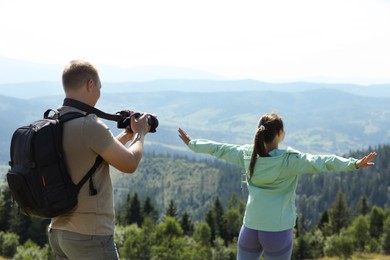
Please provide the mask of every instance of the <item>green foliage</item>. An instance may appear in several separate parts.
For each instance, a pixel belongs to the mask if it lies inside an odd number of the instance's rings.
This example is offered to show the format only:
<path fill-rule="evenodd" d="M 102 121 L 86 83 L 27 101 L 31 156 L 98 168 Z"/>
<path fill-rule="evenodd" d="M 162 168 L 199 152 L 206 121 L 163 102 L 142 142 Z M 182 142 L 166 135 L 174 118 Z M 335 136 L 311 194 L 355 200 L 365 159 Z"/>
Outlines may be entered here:
<path fill-rule="evenodd" d="M 152 158 L 146 158 L 150 167 L 132 176 L 127 176 L 117 173 L 114 177 L 116 193 L 122 200 L 117 206 L 118 225 L 115 232 L 115 240 L 122 259 L 194 259 L 234 259 L 236 251 L 236 243 L 245 207 L 239 186 L 237 185 L 238 193 L 232 191 L 230 184 L 241 181 L 238 169 L 221 162 L 210 160 L 195 160 L 156 155 Z M 376 162 L 377 166 L 351 174 L 317 174 L 306 187 L 308 192 L 319 191 L 309 196 L 302 193 L 304 189 L 300 188 L 297 196 L 299 220 L 303 223 L 294 242 L 293 256 L 315 259 L 325 254 L 347 258 L 350 251 L 379 252 L 390 254 L 390 210 L 372 202 L 372 196 L 368 195 L 365 203 L 364 194 L 370 194 L 362 183 L 357 190 L 354 185 L 363 181 L 369 187 L 375 183 L 380 188 L 388 179 L 382 178 L 388 174 L 377 165 L 388 165 L 388 158 L 379 158 Z M 0 222 L 7 232 L 14 232 L 19 239 L 12 238 L 17 244 L 4 243 L 4 237 L 0 236 L 0 248 L 16 249 L 15 245 L 23 244 L 30 238 L 41 250 L 45 250 L 47 221 L 26 218 L 11 206 L 11 198 L 4 187 L 0 194 L 0 204 L 4 206 L 4 210 L 0 211 Z M 131 200 L 136 197 L 135 201 L 143 223 L 128 224 L 119 220 L 131 212 Z M 158 218 L 159 213 L 163 213 L 172 205 L 176 206 L 175 217 Z M 15 255 L 21 253 L 28 248 L 20 246 Z M 221 189 L 220 183 L 224 183 L 225 193 L 215 192 Z M 312 217 L 314 211 L 318 215 L 319 221 Z M 37 251 L 37 247 L 32 247 L 30 255 Z M 163 168 L 163 161 L 166 161 L 169 167 Z M 386 151 L 390 146 L 383 146 L 381 150 Z M 133 194 L 128 193 L 129 187 L 132 187 Z M 367 180 L 376 178 L 377 182 L 371 182 Z M 140 194 L 137 187 L 142 187 Z M 302 206 L 303 201 L 309 204 Z M 123 189 L 118 189 L 119 183 Z M 153 186 L 155 190 L 148 191 Z M 191 233 L 190 225 L 194 228 Z M 133 177 L 139 178 L 136 182 Z M 323 207 L 322 211 L 316 210 Z M 171 169 L 175 169 L 171 175 Z M 145 183 L 142 179 L 148 179 Z M 356 210 L 352 211 L 353 206 Z"/>
<path fill-rule="evenodd" d="M 300 235 L 299 237 L 295 237 L 293 243 L 293 250 L 292 259 L 318 259 L 324 255 L 323 251 L 325 240 L 325 238 L 322 233 L 320 229 L 315 229 L 310 232 L 305 233 Z"/>
<path fill-rule="evenodd" d="M 370 211 L 370 206 L 369 208 L 367 197 L 363 195 L 359 201 L 358 205 L 357 206 L 357 211 L 359 215 L 363 215 L 363 216 L 369 213 Z"/>
<path fill-rule="evenodd" d="M 364 251 L 366 246 L 370 240 L 369 228 L 369 224 L 367 218 L 363 215 L 357 217 L 349 228 L 349 231 L 353 240 L 354 240 L 356 250 L 362 252 Z"/>
<path fill-rule="evenodd" d="M 11 210 L 12 208 L 11 195 L 10 191 L 7 186 L 7 188 L 1 189 L 3 192 L 0 193 L 0 230 L 8 230 L 9 226 L 8 225 L 10 217 Z"/>
<path fill-rule="evenodd" d="M 215 241 L 215 245 L 212 249 L 212 260 L 234 260 L 236 259 L 237 251 L 237 246 L 236 241 L 234 241 L 227 246 L 225 246 L 225 241 L 224 243 L 223 239 L 218 237 Z"/>
<path fill-rule="evenodd" d="M 324 251 L 326 256 L 335 256 L 339 257 L 343 259 L 350 259 L 354 251 L 353 242 L 352 238 L 349 236 L 343 231 L 342 230 L 339 234 L 335 234 L 331 236 L 326 239 L 325 244 Z"/>
<path fill-rule="evenodd" d="M 344 228 L 348 225 L 349 221 L 349 212 L 348 207 L 345 202 L 343 193 L 340 190 L 337 194 L 335 201 L 333 203 L 332 208 L 330 214 L 330 221 L 333 233 L 335 234 L 340 232 L 342 228 Z"/>
<path fill-rule="evenodd" d="M 19 237 L 17 234 L 9 232 L 6 232 L 0 231 L 0 255 L 2 255 L 6 257 L 11 257 L 15 254 L 17 247 L 19 244 Z"/>
<path fill-rule="evenodd" d="M 151 248 L 154 242 L 153 239 L 155 228 L 154 221 L 147 217 L 144 220 L 142 227 L 139 227 L 135 224 L 130 225 L 126 226 L 116 226 L 115 231 L 115 242 L 117 246 L 121 258 L 128 259 L 138 259 L 142 260 L 150 259 L 151 255 Z"/>
<path fill-rule="evenodd" d="M 138 195 L 136 192 L 133 197 L 131 199 L 129 212 L 128 217 L 128 224 L 136 223 L 139 226 L 141 226 L 143 221 L 142 209 L 141 208 L 141 203 L 138 197 Z"/>
<path fill-rule="evenodd" d="M 169 203 L 168 207 L 167 207 L 165 215 L 171 217 L 176 218 L 178 213 L 178 212 L 175 202 L 172 200 L 170 200 Z"/>
<path fill-rule="evenodd" d="M 155 222 L 157 221 L 158 217 L 158 212 L 155 208 L 151 201 L 150 197 L 147 197 L 144 202 L 142 209 L 144 219 L 145 218 L 149 218 Z"/>
<path fill-rule="evenodd" d="M 218 197 L 215 199 L 213 212 L 215 219 L 217 230 L 216 234 L 225 240 L 225 242 L 228 242 L 229 238 L 227 224 L 226 220 L 225 215 L 224 209 L 219 199 L 219 197 Z"/>
<path fill-rule="evenodd" d="M 385 254 L 390 255 L 390 216 L 387 216 L 384 222 L 384 228 L 382 244 L 382 249 Z"/>
<path fill-rule="evenodd" d="M 195 232 L 194 230 L 194 235 L 193 237 L 196 242 L 203 246 L 207 246 L 208 248 L 211 244 L 210 242 L 211 234 L 211 230 L 208 224 L 204 222 L 200 222 L 196 227 Z"/>
<path fill-rule="evenodd" d="M 369 217 L 369 235 L 376 239 L 379 239 L 383 231 L 383 229 L 384 213 L 382 209 L 377 206 L 373 206 Z"/>
<path fill-rule="evenodd" d="M 116 204 L 116 208 L 119 209 L 127 204 L 128 191 L 131 190 L 132 194 L 137 193 L 139 197 L 144 199 L 149 197 L 156 211 L 163 215 L 167 213 L 166 210 L 171 206 L 172 200 L 176 209 L 175 215 L 179 218 L 186 210 L 193 221 L 200 221 L 218 196 L 222 205 L 226 205 L 229 199 L 233 193 L 241 194 L 241 170 L 236 167 L 220 161 L 212 160 L 199 160 L 161 155 L 146 154 L 136 172 L 130 176 L 126 174 L 120 173 L 113 169 L 112 178 Z"/>
<path fill-rule="evenodd" d="M 13 260 L 33 260 L 54 259 L 54 258 L 51 254 L 51 250 L 48 245 L 46 245 L 42 248 L 30 240 L 28 240 L 22 245 L 17 247 L 17 251 L 15 255 L 13 256 Z"/>
<path fill-rule="evenodd" d="M 126 237 L 123 246 L 120 251 L 120 256 L 126 259 L 142 259 L 143 252 L 141 250 L 141 244 L 140 242 L 142 238 L 142 231 L 136 224 L 132 224 L 132 225 L 127 226 L 125 231 Z"/>
<path fill-rule="evenodd" d="M 242 215 L 239 211 L 239 210 L 233 208 L 229 208 L 225 213 L 223 217 L 224 221 L 226 224 L 226 236 L 225 238 L 227 242 L 232 242 L 234 238 L 237 238 L 239 234 L 240 229 L 242 225 Z"/>
<path fill-rule="evenodd" d="M 152 247 L 152 259 L 163 259 L 170 260 L 168 259 L 176 260 L 183 259 L 183 254 L 185 254 L 187 245 L 186 240 L 183 236 L 183 231 L 178 223 L 174 217 L 167 216 L 164 221 L 156 226 L 156 230 L 154 244 Z"/>
<path fill-rule="evenodd" d="M 179 237 L 183 235 L 183 231 L 180 225 L 174 217 L 167 216 L 163 222 L 157 225 L 156 230 L 156 239 L 159 240 L 163 240 L 163 238 L 170 238 Z"/>
<path fill-rule="evenodd" d="M 343 192 L 346 204 L 351 209 L 355 208 L 361 201 L 363 196 L 367 198 L 367 207 L 370 208 L 370 205 L 376 205 L 380 207 L 385 208 L 390 206 L 387 188 L 389 186 L 390 174 L 390 144 L 385 144 L 359 151 L 351 152 L 343 156 L 350 157 L 359 158 L 374 150 L 378 154 L 374 161 L 376 166 L 360 169 L 354 172 L 343 172 L 337 173 L 333 172 L 316 174 L 311 174 L 300 177 L 297 190 L 297 200 L 298 211 L 304 215 L 307 222 L 305 226 L 311 228 L 319 222 L 320 213 L 331 207 L 335 197 L 339 190 Z M 362 214 L 357 210 L 351 210 L 349 214 L 351 218 Z M 367 208 L 364 208 L 365 214 L 368 214 Z"/>
<path fill-rule="evenodd" d="M 185 211 L 180 221 L 180 224 L 182 228 L 184 233 L 189 236 L 191 236 L 193 232 L 194 228 L 194 225 L 191 220 L 189 214 L 186 212 Z"/>
<path fill-rule="evenodd" d="M 332 233 L 332 228 L 330 224 L 329 214 L 327 209 L 321 214 L 319 222 L 318 227 L 325 236 L 330 236 Z"/>
<path fill-rule="evenodd" d="M 212 209 L 211 209 L 207 212 L 205 220 L 210 228 L 210 243 L 213 244 L 217 236 L 217 232 L 218 226 L 217 226 L 215 217 L 214 213 Z"/>

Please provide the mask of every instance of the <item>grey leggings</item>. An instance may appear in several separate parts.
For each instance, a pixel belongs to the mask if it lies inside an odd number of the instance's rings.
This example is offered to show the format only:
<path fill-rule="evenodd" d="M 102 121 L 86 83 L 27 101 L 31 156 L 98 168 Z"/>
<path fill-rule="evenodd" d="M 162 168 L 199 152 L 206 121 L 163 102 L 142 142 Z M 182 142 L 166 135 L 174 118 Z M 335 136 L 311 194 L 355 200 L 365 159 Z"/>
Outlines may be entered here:
<path fill-rule="evenodd" d="M 268 232 L 255 230 L 247 228 L 243 225 L 240 232 L 238 240 L 238 247 L 237 260 L 259 260 L 264 251 L 265 260 L 287 260 L 291 259 L 293 243 L 292 229 L 287 230 L 278 232 Z"/>

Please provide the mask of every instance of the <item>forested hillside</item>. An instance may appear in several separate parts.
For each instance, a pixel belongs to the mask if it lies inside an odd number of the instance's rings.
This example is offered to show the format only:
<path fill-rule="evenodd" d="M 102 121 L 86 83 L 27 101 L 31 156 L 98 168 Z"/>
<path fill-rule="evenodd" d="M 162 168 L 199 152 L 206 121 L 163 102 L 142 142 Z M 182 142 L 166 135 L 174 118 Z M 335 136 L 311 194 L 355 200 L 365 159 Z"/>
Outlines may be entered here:
<path fill-rule="evenodd" d="M 202 158 L 198 159 L 160 154 L 146 153 L 136 174 L 127 175 L 117 172 L 112 174 L 116 203 L 117 226 L 115 238 L 122 257 L 126 259 L 170 259 L 174 256 L 178 259 L 187 259 L 192 256 L 198 259 L 235 259 L 236 241 L 242 220 L 244 205 L 246 198 L 246 188 L 241 189 L 241 170 L 218 160 Z M 332 172 L 301 176 L 297 190 L 298 220 L 295 232 L 293 259 L 318 259 L 324 255 L 348 258 L 355 252 L 390 254 L 390 217 L 388 188 L 390 184 L 390 145 L 379 145 L 366 150 L 352 152 L 346 156 L 360 157 L 371 151 L 376 151 L 375 166 L 347 173 L 336 173 Z M 32 219 L 18 213 L 4 182 L 0 191 L 0 255 L 22 259 L 32 254 L 40 255 L 41 259 L 52 259 L 46 236 L 47 220 Z"/>
<path fill-rule="evenodd" d="M 235 166 L 228 164 L 223 161 L 210 158 L 190 158 L 176 155 L 146 153 L 137 171 L 133 174 L 123 174 L 112 168 L 112 176 L 117 209 L 126 201 L 128 195 L 134 195 L 136 192 L 142 201 L 148 196 L 161 214 L 173 199 L 176 203 L 179 213 L 188 212 L 195 221 L 201 219 L 217 196 L 225 206 L 231 195 L 235 194 L 245 202 L 248 190 L 243 182 L 243 171 Z M 376 166 L 358 170 L 354 172 L 340 173 L 331 172 L 305 175 L 300 178 L 297 191 L 297 204 L 299 211 L 304 217 L 306 226 L 310 227 L 318 223 L 320 215 L 324 210 L 330 206 L 338 191 L 342 191 L 345 195 L 346 201 L 349 207 L 354 208 L 361 198 L 365 196 L 370 204 L 385 207 L 390 206 L 390 194 L 389 190 L 390 184 L 390 145 L 381 145 L 362 151 L 355 151 L 344 156 L 360 157 L 371 150 L 375 151 L 379 154 L 375 159 Z M 1 167 L 0 176 L 4 176 L 8 167 Z"/>
<path fill-rule="evenodd" d="M 133 194 L 137 192 L 140 198 L 150 197 L 160 213 L 168 206 L 170 200 L 174 200 L 180 213 L 187 211 L 195 221 L 201 219 L 215 198 L 219 197 L 225 206 L 233 192 L 246 201 L 247 187 L 241 182 L 243 170 L 219 160 L 205 159 L 197 160 L 174 156 L 147 154 L 144 158 L 138 170 L 132 176 L 115 172 L 113 176 L 113 183 L 118 205 L 122 204 L 128 193 Z M 358 170 L 354 172 L 340 173 L 331 172 L 312 175 L 310 174 L 300 177 L 297 192 L 297 204 L 299 213 L 305 218 L 305 224 L 308 228 L 318 223 L 320 215 L 334 200 L 338 191 L 344 192 L 348 207 L 354 208 L 363 196 L 367 197 L 368 203 L 382 207 L 390 206 L 390 193 L 388 189 L 390 185 L 390 145 L 382 145 L 362 151 L 356 151 L 344 156 L 359 158 L 370 151 L 375 150 L 379 155 L 375 158 L 376 166 Z"/>
<path fill-rule="evenodd" d="M 199 220 L 203 218 L 205 213 L 216 197 L 220 197 L 223 204 L 225 205 L 232 194 L 235 193 L 245 199 L 246 191 L 241 189 L 241 181 L 242 171 L 236 167 L 232 166 L 221 161 L 206 159 L 198 160 L 175 156 L 147 154 L 142 160 L 141 164 L 137 171 L 131 175 L 120 173 L 114 170 L 113 179 L 113 183 L 116 201 L 118 206 L 125 202 L 127 195 L 136 193 L 142 198 L 150 197 L 159 212 L 164 212 L 164 209 L 168 207 L 170 201 L 174 200 L 178 208 L 179 213 L 188 212 L 194 220 Z"/>
<path fill-rule="evenodd" d="M 356 158 L 360 158 L 369 152 L 374 151 L 378 153 L 375 159 L 375 166 L 358 170 L 354 172 L 340 173 L 324 173 L 313 175 L 307 175 L 300 178 L 297 191 L 298 196 L 297 201 L 299 212 L 304 218 L 308 227 L 317 224 L 321 213 L 327 208 L 329 208 L 336 197 L 338 191 L 340 191 L 345 195 L 346 203 L 351 210 L 350 214 L 356 214 L 358 204 L 362 197 L 366 197 L 369 205 L 377 205 L 381 207 L 389 208 L 390 204 L 390 145 L 381 145 L 362 151 L 354 151 L 347 155 Z"/>

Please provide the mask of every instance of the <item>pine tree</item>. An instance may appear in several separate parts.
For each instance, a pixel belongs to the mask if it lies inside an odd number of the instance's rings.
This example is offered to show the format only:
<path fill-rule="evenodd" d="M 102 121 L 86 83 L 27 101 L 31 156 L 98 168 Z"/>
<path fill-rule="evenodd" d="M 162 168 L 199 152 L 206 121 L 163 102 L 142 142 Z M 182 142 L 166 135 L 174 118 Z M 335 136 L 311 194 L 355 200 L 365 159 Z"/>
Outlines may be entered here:
<path fill-rule="evenodd" d="M 382 209 L 377 206 L 373 206 L 373 207 L 370 214 L 369 221 L 369 232 L 371 237 L 378 239 L 382 234 L 383 230 L 384 214 Z"/>
<path fill-rule="evenodd" d="M 0 195 L 0 230 L 8 230 L 9 226 L 10 215 L 12 210 L 12 204 L 11 193 L 8 187 L 6 186 L 2 191 Z"/>
<path fill-rule="evenodd" d="M 176 205 L 174 201 L 172 200 L 170 200 L 168 207 L 166 210 L 166 216 L 169 216 L 175 218 L 177 221 L 177 212 L 178 210 Z"/>
<path fill-rule="evenodd" d="M 29 235 L 28 231 L 32 223 L 32 218 L 20 213 L 17 209 L 16 209 L 11 210 L 11 211 L 9 223 L 9 227 L 8 231 L 17 234 L 19 237 L 21 245 L 29 239 Z"/>
<path fill-rule="evenodd" d="M 324 228 L 327 223 L 329 223 L 329 217 L 328 210 L 325 209 L 321 215 L 320 218 L 318 226 L 321 230 Z"/>
<path fill-rule="evenodd" d="M 340 233 L 341 229 L 348 226 L 349 220 L 349 211 L 346 202 L 345 203 L 343 192 L 339 191 L 332 205 L 332 208 L 330 214 L 330 221 L 333 233 L 336 234 Z"/>
<path fill-rule="evenodd" d="M 132 195 L 130 206 L 130 210 L 128 218 L 129 222 L 128 224 L 131 224 L 136 223 L 139 227 L 142 225 L 143 219 L 141 208 L 141 204 L 137 193 L 135 193 L 133 197 Z"/>
<path fill-rule="evenodd" d="M 297 238 L 296 247 L 294 250 L 293 259 L 308 259 L 307 256 L 307 255 L 309 251 L 309 245 L 307 239 L 305 235 L 302 235 Z"/>
<path fill-rule="evenodd" d="M 185 235 L 191 236 L 193 232 L 194 228 L 194 226 L 187 211 L 185 211 L 181 219 L 180 224 L 183 230 Z"/>
<path fill-rule="evenodd" d="M 233 238 L 237 238 L 239 234 L 241 226 L 242 226 L 242 216 L 238 210 L 238 209 L 229 208 L 225 213 L 224 218 L 226 222 L 227 233 L 228 237 L 228 242 L 234 241 L 233 240 Z"/>
<path fill-rule="evenodd" d="M 148 217 L 155 222 L 157 221 L 158 217 L 158 213 L 156 209 L 154 207 L 149 196 L 145 199 L 142 209 L 143 213 L 143 215 L 145 218 Z"/>
<path fill-rule="evenodd" d="M 328 210 L 325 209 L 323 213 L 321 214 L 318 226 L 319 230 L 320 229 L 324 236 L 330 236 L 332 232 L 330 224 L 330 222 Z"/>
<path fill-rule="evenodd" d="M 227 229 L 226 219 L 224 217 L 224 210 L 222 205 L 219 199 L 219 197 L 218 196 L 215 200 L 214 206 L 215 222 L 216 220 L 217 233 L 225 242 L 226 243 L 229 239 Z"/>
<path fill-rule="evenodd" d="M 130 224 L 130 215 L 131 197 L 129 192 L 127 195 L 126 202 L 120 207 L 118 217 L 118 221 L 121 225 L 125 226 Z"/>
<path fill-rule="evenodd" d="M 196 227 L 194 232 L 194 236 L 195 241 L 204 246 L 210 246 L 211 229 L 210 228 L 207 223 L 203 222 L 200 222 Z"/>
<path fill-rule="evenodd" d="M 213 210 L 211 209 L 207 212 L 206 217 L 206 222 L 210 228 L 210 241 L 212 245 L 213 245 L 216 238 L 217 228 L 215 217 L 215 214 Z"/>
<path fill-rule="evenodd" d="M 386 255 L 390 255 L 390 216 L 387 216 L 387 217 L 384 222 L 384 231 L 383 229 L 384 236 L 382 244 L 382 249 Z"/>
<path fill-rule="evenodd" d="M 362 251 L 365 249 L 365 245 L 369 242 L 370 238 L 369 231 L 369 225 L 367 219 L 362 215 L 361 215 L 355 219 L 350 228 L 350 232 L 352 235 L 357 246 L 358 250 Z"/>
<path fill-rule="evenodd" d="M 362 215 L 364 216 L 370 212 L 370 208 L 368 204 L 367 198 L 366 196 L 362 196 L 359 201 L 358 205 L 357 206 L 358 215 Z"/>

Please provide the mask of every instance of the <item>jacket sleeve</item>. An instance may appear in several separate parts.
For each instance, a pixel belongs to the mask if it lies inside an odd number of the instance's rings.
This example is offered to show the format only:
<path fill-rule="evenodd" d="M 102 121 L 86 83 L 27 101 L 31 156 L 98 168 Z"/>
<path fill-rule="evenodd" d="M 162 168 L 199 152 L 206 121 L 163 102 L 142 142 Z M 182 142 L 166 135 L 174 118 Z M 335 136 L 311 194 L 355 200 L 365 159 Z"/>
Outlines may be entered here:
<path fill-rule="evenodd" d="M 204 139 L 193 139 L 189 142 L 188 146 L 191 150 L 197 153 L 207 154 L 211 155 L 216 158 L 224 160 L 235 165 L 239 167 L 244 168 L 244 164 L 243 159 L 244 155 L 248 152 L 250 146 L 246 145 L 242 145 L 244 146 L 237 145 L 220 143 Z"/>
<path fill-rule="evenodd" d="M 346 158 L 334 155 L 313 155 L 305 153 L 290 153 L 287 161 L 289 174 L 300 175 L 310 173 L 317 173 L 331 171 L 352 171 L 357 169 L 355 164 L 358 159 L 352 158 Z"/>

